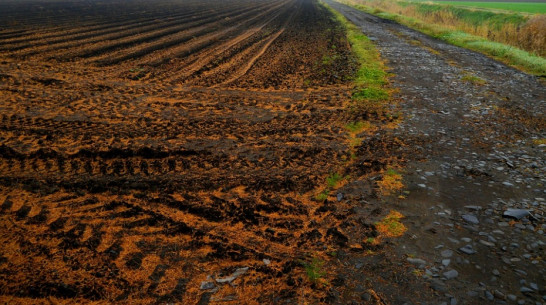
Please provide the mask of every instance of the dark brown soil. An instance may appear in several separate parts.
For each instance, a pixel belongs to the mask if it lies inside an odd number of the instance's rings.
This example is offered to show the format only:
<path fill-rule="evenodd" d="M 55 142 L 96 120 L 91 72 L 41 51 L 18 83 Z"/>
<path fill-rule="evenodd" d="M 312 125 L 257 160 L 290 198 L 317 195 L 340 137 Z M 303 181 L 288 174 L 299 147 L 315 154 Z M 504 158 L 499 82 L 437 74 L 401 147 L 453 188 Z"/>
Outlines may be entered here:
<path fill-rule="evenodd" d="M 341 171 L 350 156 L 344 126 L 352 115 L 345 109 L 351 92 L 347 80 L 354 68 L 347 41 L 327 10 L 309 0 L 242 1 L 210 1 L 160 2 L 136 1 L 78 2 L 7 2 L 2 4 L 0 39 L 0 202 L 2 206 L 0 220 L 0 298 L 7 303 L 72 302 L 166 303 L 203 304 L 220 299 L 232 304 L 259 304 L 306 299 L 322 302 L 326 293 L 313 291 L 302 265 L 309 257 L 346 243 L 344 235 L 336 229 L 342 220 L 336 208 L 312 200 L 330 173 Z M 249 271 L 231 284 L 215 283 L 214 279 L 228 276 L 238 267 L 250 267 Z M 208 277 L 218 289 L 199 289 Z M 335 59 L 323 63 L 325 55 Z"/>

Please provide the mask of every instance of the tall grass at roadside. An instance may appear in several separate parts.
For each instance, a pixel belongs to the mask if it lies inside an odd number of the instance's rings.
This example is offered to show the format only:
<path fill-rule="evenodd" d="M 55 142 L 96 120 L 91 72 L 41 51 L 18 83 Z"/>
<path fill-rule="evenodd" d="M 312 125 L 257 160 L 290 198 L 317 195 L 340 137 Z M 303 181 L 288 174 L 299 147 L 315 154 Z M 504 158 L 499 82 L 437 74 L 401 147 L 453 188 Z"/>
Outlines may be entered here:
<path fill-rule="evenodd" d="M 443 4 L 448 4 L 456 6 L 470 7 L 487 9 L 502 10 L 513 11 L 527 13 L 533 13 L 546 14 L 546 3 L 530 2 L 529 3 L 523 2 L 485 2 L 463 1 L 442 1 L 440 2 Z"/>
<path fill-rule="evenodd" d="M 493 41 L 511 45 L 534 53 L 540 56 L 546 56 L 546 48 L 544 37 L 546 30 L 545 23 L 546 15 L 533 15 L 514 13 L 472 9 L 443 4 L 429 3 L 419 3 L 402 1 L 382 0 L 346 0 L 352 5 L 362 5 L 384 11 L 418 19 L 426 23 L 436 24 L 451 30 L 458 30 Z"/>
<path fill-rule="evenodd" d="M 429 4 L 418 4 L 400 1 L 370 0 L 337 0 L 339 1 L 380 17 L 393 20 L 455 45 L 471 49 L 494 57 L 499 60 L 537 75 L 546 76 L 546 59 L 540 56 L 546 56 L 546 15 L 538 15 L 531 17 L 505 15 L 496 17 L 489 20 L 479 21 L 495 13 L 489 12 L 473 12 L 458 8 L 443 5 Z M 525 51 L 505 41 L 510 41 L 519 46 L 523 46 L 527 49 L 535 50 L 535 54 Z M 492 37 L 499 41 L 493 41 Z"/>

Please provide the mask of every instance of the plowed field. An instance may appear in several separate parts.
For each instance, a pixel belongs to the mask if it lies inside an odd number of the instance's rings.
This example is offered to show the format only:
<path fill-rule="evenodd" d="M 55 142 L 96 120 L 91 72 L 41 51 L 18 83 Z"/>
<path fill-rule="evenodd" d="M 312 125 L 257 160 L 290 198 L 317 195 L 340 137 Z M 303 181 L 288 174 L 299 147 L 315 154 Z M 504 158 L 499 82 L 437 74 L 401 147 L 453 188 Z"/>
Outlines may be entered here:
<path fill-rule="evenodd" d="M 5 1 L 0 6 L 0 300 L 9 303 L 89 302 L 206 304 L 217 300 L 235 304 L 269 304 L 322 297 L 320 293 L 309 297 L 309 283 L 299 259 L 348 241 L 337 229 L 344 217 L 336 217 L 336 208 L 312 200 L 324 188 L 326 176 L 341 171 L 351 156 L 344 126 L 352 118 L 346 107 L 350 99 L 347 77 L 353 73 L 348 43 L 329 12 L 312 0 L 160 1 L 55 1 L 49 2 Z M 230 281 L 225 278 L 248 266 L 245 273 Z"/>

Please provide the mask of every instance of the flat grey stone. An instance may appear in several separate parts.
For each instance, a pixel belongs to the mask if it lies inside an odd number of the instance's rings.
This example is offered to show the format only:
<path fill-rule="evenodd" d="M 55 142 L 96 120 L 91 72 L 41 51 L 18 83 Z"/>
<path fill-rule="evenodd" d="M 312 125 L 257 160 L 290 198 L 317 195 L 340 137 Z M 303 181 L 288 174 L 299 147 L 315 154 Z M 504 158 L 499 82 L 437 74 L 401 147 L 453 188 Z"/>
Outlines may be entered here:
<path fill-rule="evenodd" d="M 476 252 L 471 245 L 466 245 L 458 249 L 462 252 L 466 254 L 472 255 L 470 254 L 475 254 Z"/>
<path fill-rule="evenodd" d="M 456 278 L 458 276 L 458 272 L 455 270 L 453 269 L 443 273 L 443 276 L 447 279 L 449 280 L 452 279 Z"/>
<path fill-rule="evenodd" d="M 441 256 L 447 258 L 452 257 L 453 253 L 453 251 L 449 249 L 445 249 L 447 250 L 443 250 L 441 253 Z"/>
<path fill-rule="evenodd" d="M 408 257 L 407 260 L 410 263 L 418 267 L 426 265 L 426 261 L 425 261 L 421 259 Z"/>
<path fill-rule="evenodd" d="M 522 209 L 508 209 L 503 213 L 503 217 L 512 218 L 517 219 L 518 220 L 530 215 L 530 213 L 528 210 Z"/>
<path fill-rule="evenodd" d="M 525 293 L 530 293 L 534 292 L 534 290 L 530 288 L 524 286 L 520 288 L 520 292 Z"/>
<path fill-rule="evenodd" d="M 443 259 L 442 261 L 442 265 L 446 267 L 449 266 L 449 265 L 451 261 L 450 259 Z"/>
<path fill-rule="evenodd" d="M 494 247 L 495 245 L 494 243 L 483 240 L 479 240 L 479 244 L 480 243 L 486 246 L 490 247 Z"/>
<path fill-rule="evenodd" d="M 476 216 L 468 214 L 465 214 L 461 216 L 466 222 L 473 224 L 479 224 L 479 221 Z"/>

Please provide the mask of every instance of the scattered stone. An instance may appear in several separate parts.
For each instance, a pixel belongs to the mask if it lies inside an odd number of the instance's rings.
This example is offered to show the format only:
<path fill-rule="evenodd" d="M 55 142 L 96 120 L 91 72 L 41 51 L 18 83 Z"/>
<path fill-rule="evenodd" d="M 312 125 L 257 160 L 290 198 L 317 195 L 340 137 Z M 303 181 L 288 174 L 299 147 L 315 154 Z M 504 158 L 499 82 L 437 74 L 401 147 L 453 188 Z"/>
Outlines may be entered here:
<path fill-rule="evenodd" d="M 451 261 L 450 259 L 443 259 L 442 261 L 442 265 L 446 267 L 449 266 L 449 265 Z"/>
<path fill-rule="evenodd" d="M 426 185 L 424 184 L 418 184 L 418 186 L 422 188 L 426 188 Z"/>
<path fill-rule="evenodd" d="M 531 283 L 529 284 L 531 288 L 532 289 L 536 291 L 538 291 L 538 285 L 535 283 Z"/>
<path fill-rule="evenodd" d="M 525 293 L 532 293 L 533 291 L 533 290 L 527 287 L 523 286 L 520 288 L 520 292 Z"/>
<path fill-rule="evenodd" d="M 510 301 L 514 301 L 514 303 L 517 299 L 517 298 L 516 296 L 512 294 L 508 294 L 507 297 Z"/>
<path fill-rule="evenodd" d="M 499 276 L 500 274 L 499 270 L 495 269 L 493 271 L 492 269 L 492 273 L 496 276 Z"/>
<path fill-rule="evenodd" d="M 263 259 L 264 264 L 266 265 L 270 265 L 271 263 L 272 262 L 268 259 Z"/>
<path fill-rule="evenodd" d="M 520 209 L 508 209 L 503 213 L 503 217 L 512 218 L 517 219 L 518 220 L 530 215 L 530 213 L 528 210 Z"/>
<path fill-rule="evenodd" d="M 483 240 L 479 240 L 479 244 L 480 243 L 486 246 L 490 247 L 494 247 L 495 245 L 494 243 Z"/>
<path fill-rule="evenodd" d="M 410 263 L 418 267 L 424 267 L 426 265 L 426 261 L 425 261 L 421 259 L 414 258 L 408 257 L 407 260 Z"/>
<path fill-rule="evenodd" d="M 487 299 L 491 301 L 494 300 L 494 295 L 490 292 L 486 290 L 485 293 L 486 300 Z"/>
<path fill-rule="evenodd" d="M 467 237 L 464 237 L 460 239 L 464 242 L 467 242 L 468 243 L 472 241 L 472 239 Z"/>
<path fill-rule="evenodd" d="M 447 250 L 443 250 L 441 253 L 441 256 L 447 258 L 452 257 L 453 253 L 453 251 L 449 249 L 445 249 Z"/>
<path fill-rule="evenodd" d="M 216 279 L 216 282 L 221 283 L 230 283 L 239 277 L 247 272 L 249 268 L 248 267 L 244 267 L 242 268 L 237 268 L 235 272 L 231 275 L 227 277 L 223 278 L 220 278 Z"/>
<path fill-rule="evenodd" d="M 476 216 L 468 214 L 465 214 L 461 216 L 466 222 L 473 224 L 479 224 L 479 221 Z"/>
<path fill-rule="evenodd" d="M 431 288 L 434 290 L 445 293 L 447 290 L 447 289 L 444 283 L 441 281 L 437 279 L 433 279 L 431 282 Z"/>
<path fill-rule="evenodd" d="M 498 290 L 494 290 L 493 293 L 493 295 L 497 298 L 502 300 L 506 299 L 506 297 L 503 293 Z"/>
<path fill-rule="evenodd" d="M 456 278 L 458 276 L 458 272 L 455 270 L 453 269 L 443 273 L 444 277 L 449 280 L 452 279 Z"/>
<path fill-rule="evenodd" d="M 470 290 L 472 291 L 468 291 L 467 295 L 471 297 L 478 297 L 479 295 L 480 294 L 476 291 Z"/>
<path fill-rule="evenodd" d="M 336 198 L 338 202 L 342 200 L 344 196 L 343 195 L 342 193 L 338 193 L 336 197 Z"/>
<path fill-rule="evenodd" d="M 448 240 L 453 243 L 457 244 L 461 243 L 459 241 L 453 238 L 449 237 L 448 236 Z"/>
<path fill-rule="evenodd" d="M 470 254 L 475 254 L 476 252 L 471 245 L 467 245 L 458 249 L 460 250 L 460 251 L 466 254 L 472 255 Z"/>

